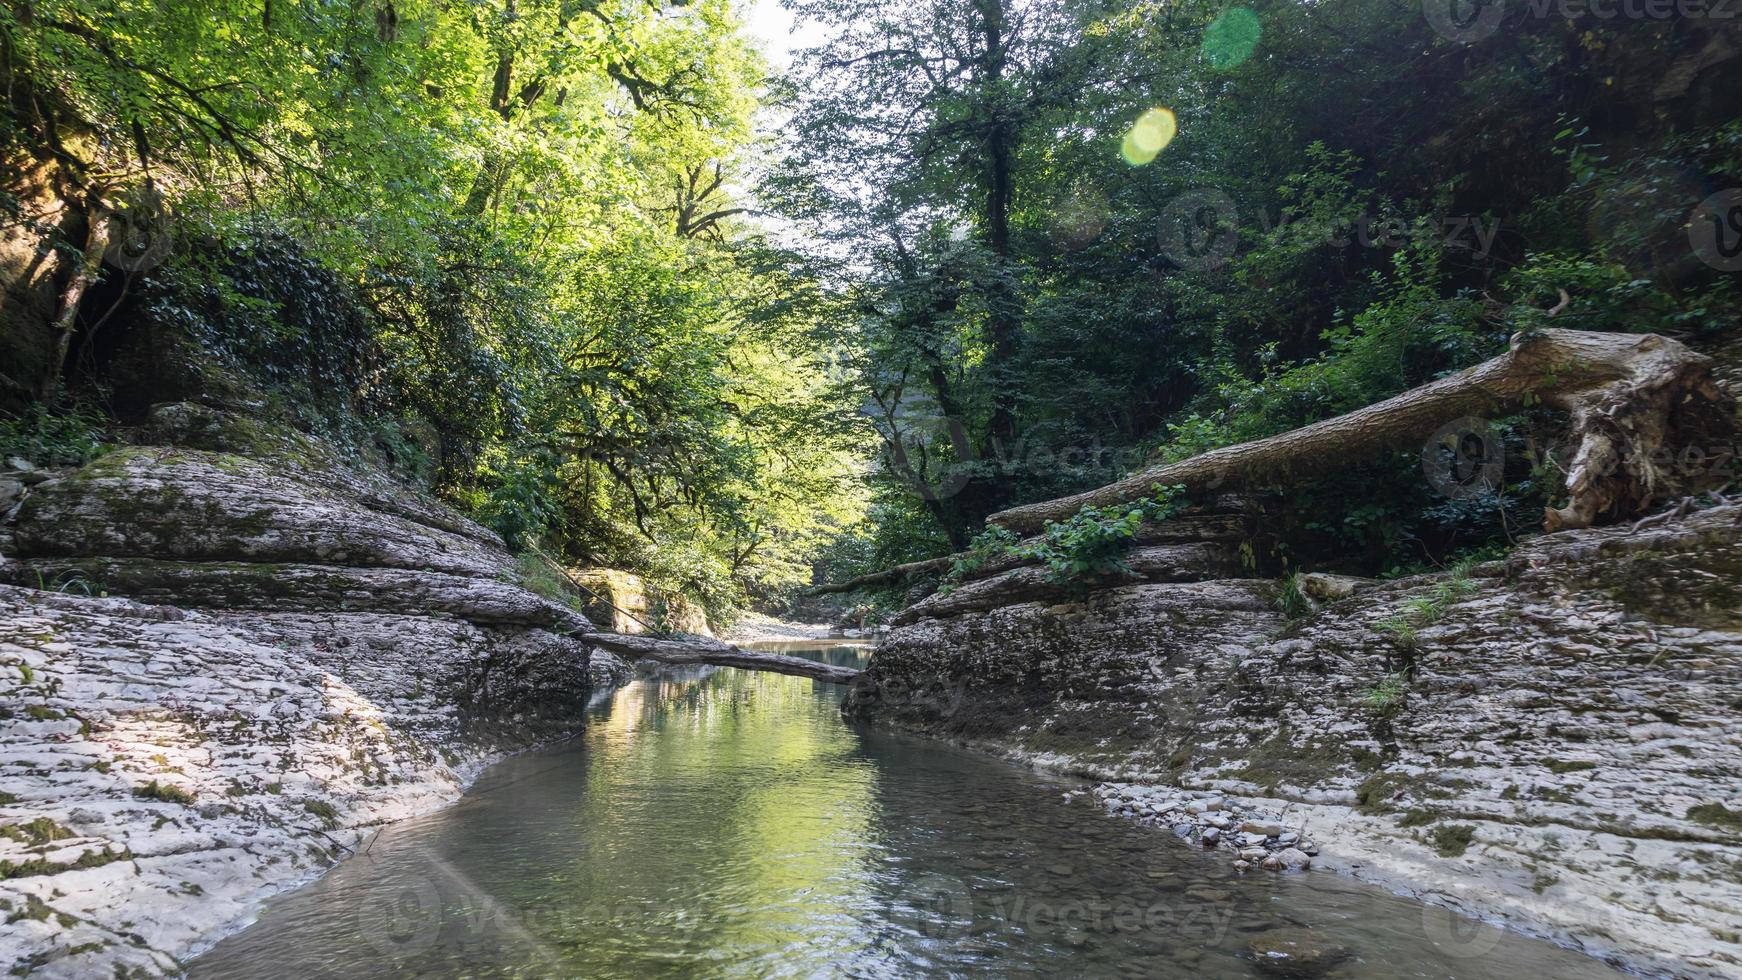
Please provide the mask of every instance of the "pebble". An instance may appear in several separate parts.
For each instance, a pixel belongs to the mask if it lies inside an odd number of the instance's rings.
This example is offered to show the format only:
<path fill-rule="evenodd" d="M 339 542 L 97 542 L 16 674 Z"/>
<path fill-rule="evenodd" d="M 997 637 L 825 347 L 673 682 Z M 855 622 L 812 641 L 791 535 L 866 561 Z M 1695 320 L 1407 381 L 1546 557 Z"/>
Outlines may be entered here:
<path fill-rule="evenodd" d="M 1351 956 L 1350 951 L 1322 934 L 1306 929 L 1291 928 L 1266 931 L 1249 941 L 1248 948 L 1258 969 L 1271 975 L 1294 977 L 1313 977 L 1323 975 Z"/>
<path fill-rule="evenodd" d="M 1265 837 L 1275 837 L 1281 835 L 1283 831 L 1281 824 L 1273 821 L 1249 820 L 1242 825 L 1242 829 L 1248 833 Z"/>

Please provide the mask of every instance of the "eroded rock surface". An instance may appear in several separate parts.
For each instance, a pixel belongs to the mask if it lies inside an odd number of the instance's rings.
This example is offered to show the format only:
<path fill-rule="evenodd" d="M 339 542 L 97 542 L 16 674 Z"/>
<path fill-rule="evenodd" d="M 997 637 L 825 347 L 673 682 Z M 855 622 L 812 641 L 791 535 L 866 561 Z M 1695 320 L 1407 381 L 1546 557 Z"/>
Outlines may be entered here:
<path fill-rule="evenodd" d="M 1277 609 L 1275 583 L 1252 579 L 1126 583 L 1062 600 L 1011 590 L 1004 604 L 936 602 L 890 634 L 846 703 L 847 713 L 985 747 L 1120 785 L 1101 792 L 1114 808 L 1165 825 L 1242 857 L 1237 813 L 1255 813 L 1321 848 L 1313 864 L 1348 871 L 1443 905 L 1492 916 L 1641 968 L 1673 975 L 1733 975 L 1742 969 L 1742 603 L 1742 507 L 1727 505 L 1652 526 L 1572 532 L 1538 538 L 1465 580 L 1429 576 L 1384 583 L 1352 583 L 1347 596 L 1294 623 Z M 1226 827 L 1156 814 L 1152 796 L 1134 806 L 1131 785 L 1216 798 Z M 1266 835 L 1263 859 L 1278 853 L 1282 837 Z"/>
<path fill-rule="evenodd" d="M 14 513 L 0 594 L 0 788 L 0 965 L 29 976 L 160 975 L 254 913 L 265 896 L 309 879 L 355 847 L 374 827 L 451 802 L 486 763 L 577 729 L 591 688 L 622 681 L 628 669 L 579 638 L 594 629 L 584 615 L 520 587 L 501 541 L 468 520 L 305 437 L 194 406 L 168 406 L 154 414 L 151 434 L 180 444 L 124 447 L 83 468 L 32 484 Z"/>

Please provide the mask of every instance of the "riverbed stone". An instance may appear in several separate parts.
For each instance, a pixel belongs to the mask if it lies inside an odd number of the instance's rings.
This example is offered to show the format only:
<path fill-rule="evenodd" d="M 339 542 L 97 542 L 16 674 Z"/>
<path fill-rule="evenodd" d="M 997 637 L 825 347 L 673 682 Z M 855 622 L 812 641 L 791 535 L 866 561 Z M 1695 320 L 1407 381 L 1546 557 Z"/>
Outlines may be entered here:
<path fill-rule="evenodd" d="M 1082 620 L 1060 625 L 1022 589 L 980 591 L 973 604 L 918 607 L 888 636 L 843 709 L 852 717 L 987 748 L 1041 766 L 1121 784 L 1161 785 L 1224 796 L 1239 822 L 1264 821 L 1309 834 L 1294 846 L 1314 864 L 1554 937 L 1643 971 L 1718 977 L 1742 972 L 1742 847 L 1726 814 L 1742 813 L 1742 730 L 1733 724 L 1742 669 L 1742 506 L 1729 503 L 1654 524 L 1568 531 L 1526 540 L 1507 558 L 1452 584 L 1444 573 L 1360 584 L 1294 622 L 1276 608 L 1276 583 L 1239 577 L 1098 584 L 1076 598 Z M 1410 654 L 1417 668 L 1395 710 L 1375 711 L 1371 697 L 1401 656 L 1396 638 L 1377 626 L 1419 601 L 1450 594 L 1436 623 L 1418 629 Z"/>
<path fill-rule="evenodd" d="M 1277 929 L 1262 933 L 1249 941 L 1248 950 L 1258 968 L 1264 973 L 1286 977 L 1315 977 L 1324 975 L 1351 956 L 1350 951 L 1324 935 L 1308 929 Z"/>
<path fill-rule="evenodd" d="M 154 414 L 148 434 L 181 433 L 185 443 L 120 447 L 85 468 L 51 473 L 1 525 L 0 604 L 0 875 L 0 967 L 35 977 L 178 975 L 180 959 L 257 911 L 266 896 L 305 882 L 359 845 L 380 826 L 452 802 L 492 760 L 576 731 L 592 693 L 624 679 L 625 665 L 579 638 L 594 631 L 584 614 L 520 585 L 515 564 L 496 536 L 429 498 L 304 436 L 192 405 Z"/>
<path fill-rule="evenodd" d="M 1272 858 L 1279 862 L 1281 868 L 1289 870 L 1303 870 L 1311 866 L 1311 857 L 1303 851 L 1293 847 L 1286 847 L 1273 853 Z"/>

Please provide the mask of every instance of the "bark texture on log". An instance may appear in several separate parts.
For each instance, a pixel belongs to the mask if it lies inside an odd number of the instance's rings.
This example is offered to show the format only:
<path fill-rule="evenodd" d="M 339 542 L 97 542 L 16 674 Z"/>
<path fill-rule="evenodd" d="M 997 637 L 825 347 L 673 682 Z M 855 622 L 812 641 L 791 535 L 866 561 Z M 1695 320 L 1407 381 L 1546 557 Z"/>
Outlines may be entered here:
<path fill-rule="evenodd" d="M 1566 469 L 1569 505 L 1545 512 L 1545 531 L 1587 527 L 1598 521 L 1635 517 L 1657 499 L 1683 489 L 1657 458 L 1681 432 L 1714 433 L 1734 426 L 1733 402 L 1711 377 L 1711 360 L 1665 337 L 1553 329 L 1516 339 L 1506 354 L 1380 403 L 1269 438 L 1219 449 L 1179 462 L 1157 466 L 1107 486 L 1060 499 L 1012 508 L 993 515 L 988 521 L 1021 533 L 1034 533 L 1049 521 L 1062 521 L 1084 507 L 1125 503 L 1150 495 L 1160 486 L 1184 485 L 1189 493 L 1228 487 L 1274 486 L 1424 441 L 1451 420 L 1514 411 L 1534 399 L 1569 412 L 1575 450 Z"/>
<path fill-rule="evenodd" d="M 605 633 L 588 633 L 580 636 L 581 640 L 627 659 L 647 659 L 669 664 L 705 664 L 794 675 L 839 684 L 849 683 L 861 673 L 858 669 L 779 654 L 747 650 L 717 641 L 702 639 L 674 640 L 631 634 Z"/>

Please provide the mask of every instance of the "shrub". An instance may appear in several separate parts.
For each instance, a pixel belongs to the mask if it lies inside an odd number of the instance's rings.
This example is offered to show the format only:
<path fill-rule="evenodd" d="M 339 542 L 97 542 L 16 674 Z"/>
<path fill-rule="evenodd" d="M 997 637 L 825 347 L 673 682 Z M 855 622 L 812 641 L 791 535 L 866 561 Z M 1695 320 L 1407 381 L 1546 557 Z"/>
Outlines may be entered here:
<path fill-rule="evenodd" d="M 1168 519 L 1183 510 L 1183 486 L 1156 487 L 1153 496 L 1131 503 L 1098 508 L 1085 507 L 1063 522 L 1048 522 L 1038 542 L 1020 549 L 1025 557 L 1038 560 L 1048 568 L 1050 580 L 1060 584 L 1079 584 L 1095 578 L 1129 573 L 1130 569 L 1123 559 L 1143 524 Z"/>
<path fill-rule="evenodd" d="M 1363 696 L 1362 703 L 1370 711 L 1381 718 L 1392 718 L 1402 709 L 1407 698 L 1407 681 L 1403 673 L 1393 673 L 1386 676 Z"/>
<path fill-rule="evenodd" d="M 1275 601 L 1277 607 L 1290 620 L 1299 619 L 1315 611 L 1315 605 L 1301 588 L 1301 574 L 1297 572 L 1288 576 L 1281 581 Z"/>
<path fill-rule="evenodd" d="M 31 406 L 22 416 L 0 419 L 0 459 L 18 457 L 37 465 L 82 465 L 96 458 L 109 448 L 105 440 L 102 416 L 81 407 L 65 412 L 54 412 L 39 403 Z"/>
<path fill-rule="evenodd" d="M 1111 575 L 1126 574 L 1131 570 L 1123 559 L 1142 524 L 1166 520 L 1183 510 L 1182 486 L 1160 486 L 1151 497 L 1128 503 L 1101 507 L 1084 507 L 1063 522 L 1047 522 L 1038 540 L 1024 546 L 1015 534 L 998 526 L 990 527 L 975 537 L 969 551 L 955 561 L 944 579 L 946 587 L 997 557 L 1012 555 L 1044 564 L 1053 583 L 1076 585 Z"/>
<path fill-rule="evenodd" d="M 137 798 L 188 805 L 195 803 L 195 795 L 189 791 L 173 785 L 160 783 L 155 779 L 133 790 L 133 795 Z"/>

